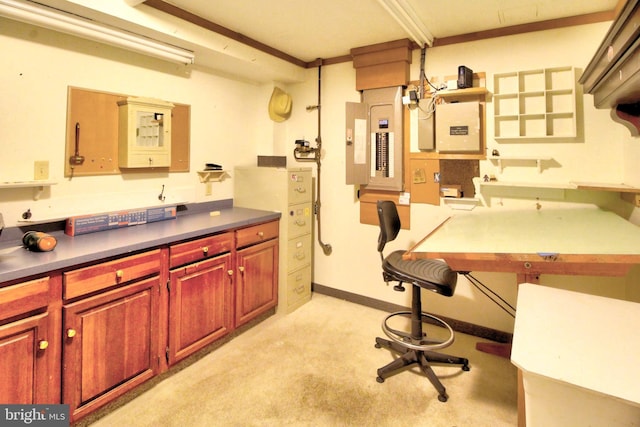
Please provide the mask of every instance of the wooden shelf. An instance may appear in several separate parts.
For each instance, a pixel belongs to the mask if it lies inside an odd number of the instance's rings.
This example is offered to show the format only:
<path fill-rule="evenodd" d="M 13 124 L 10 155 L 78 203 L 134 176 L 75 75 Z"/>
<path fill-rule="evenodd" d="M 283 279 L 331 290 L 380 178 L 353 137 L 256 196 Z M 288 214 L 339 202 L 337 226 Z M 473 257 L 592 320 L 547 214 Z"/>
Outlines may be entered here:
<path fill-rule="evenodd" d="M 486 95 L 489 91 L 484 87 L 472 87 L 472 88 L 449 90 L 442 90 L 437 92 L 437 95 L 443 98 L 452 98 L 464 96 L 475 96 Z"/>
<path fill-rule="evenodd" d="M 608 191 L 624 193 L 633 193 L 640 194 L 640 188 L 634 187 L 624 184 L 602 183 L 580 182 L 572 182 L 576 189 L 586 190 L 601 191 Z"/>
<path fill-rule="evenodd" d="M 603 191 L 608 192 L 618 192 L 621 198 L 637 207 L 640 207 L 640 188 L 630 186 L 625 184 L 603 183 L 580 182 L 558 183 L 542 183 L 520 182 L 496 181 L 490 181 L 488 182 L 480 182 L 480 187 L 500 187 L 523 188 L 539 188 L 546 189 L 569 190 Z"/>

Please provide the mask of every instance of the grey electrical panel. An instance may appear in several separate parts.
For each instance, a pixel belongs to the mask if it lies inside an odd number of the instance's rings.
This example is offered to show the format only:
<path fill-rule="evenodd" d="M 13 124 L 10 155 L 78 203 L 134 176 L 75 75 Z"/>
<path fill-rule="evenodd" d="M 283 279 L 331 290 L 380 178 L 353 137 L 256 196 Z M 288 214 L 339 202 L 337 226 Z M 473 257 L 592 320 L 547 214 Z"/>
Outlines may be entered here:
<path fill-rule="evenodd" d="M 362 103 L 347 103 L 346 110 L 346 184 L 362 184 L 368 189 L 399 191 L 403 191 L 403 118 L 402 87 L 390 87 L 378 89 L 363 90 Z"/>

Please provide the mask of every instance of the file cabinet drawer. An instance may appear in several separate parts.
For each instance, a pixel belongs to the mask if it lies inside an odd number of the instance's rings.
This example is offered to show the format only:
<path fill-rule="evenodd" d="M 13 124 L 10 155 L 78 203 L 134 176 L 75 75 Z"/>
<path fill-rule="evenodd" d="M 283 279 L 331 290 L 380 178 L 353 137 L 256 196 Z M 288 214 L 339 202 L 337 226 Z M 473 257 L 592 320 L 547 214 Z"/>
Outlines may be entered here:
<path fill-rule="evenodd" d="M 288 212 L 287 220 L 288 234 L 289 238 L 311 233 L 312 220 L 311 207 L 310 202 L 298 205 L 290 206 Z"/>
<path fill-rule="evenodd" d="M 271 222 L 265 223 L 241 229 L 236 231 L 236 246 L 239 248 L 269 240 L 278 237 L 279 231 L 279 221 L 273 221 Z"/>
<path fill-rule="evenodd" d="M 233 232 L 228 232 L 183 243 L 172 245 L 170 248 L 170 268 L 194 262 L 197 262 L 219 254 L 231 251 L 233 246 Z"/>
<path fill-rule="evenodd" d="M 47 306 L 49 301 L 49 276 L 43 278 L 34 280 L 0 288 L 0 321 Z"/>
<path fill-rule="evenodd" d="M 297 269 L 312 262 L 312 249 L 311 234 L 291 239 L 288 242 L 287 254 L 288 262 L 288 271 L 292 271 Z"/>
<path fill-rule="evenodd" d="M 297 306 L 311 298 L 311 267 L 310 265 L 304 268 L 288 274 L 287 279 L 287 304 L 288 308 Z"/>
<path fill-rule="evenodd" d="M 63 273 L 63 299 L 69 299 L 88 294 L 120 284 L 160 272 L 160 249 L 154 250 L 118 259 Z"/>
<path fill-rule="evenodd" d="M 297 171 L 293 170 L 289 172 L 288 197 L 288 202 L 290 205 L 299 204 L 305 202 L 310 202 L 312 197 L 311 182 L 312 184 L 311 171 Z"/>

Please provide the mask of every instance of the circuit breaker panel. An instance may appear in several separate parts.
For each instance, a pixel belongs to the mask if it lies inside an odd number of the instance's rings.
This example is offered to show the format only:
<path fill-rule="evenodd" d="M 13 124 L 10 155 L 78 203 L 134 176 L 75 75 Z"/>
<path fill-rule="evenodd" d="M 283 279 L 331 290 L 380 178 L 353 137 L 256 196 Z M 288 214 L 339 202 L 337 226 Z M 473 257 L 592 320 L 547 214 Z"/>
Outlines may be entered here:
<path fill-rule="evenodd" d="M 346 108 L 346 183 L 363 185 L 368 189 L 394 191 L 403 191 L 403 120 L 402 87 L 389 87 L 387 88 L 364 90 L 362 96 L 363 103 L 347 103 Z"/>

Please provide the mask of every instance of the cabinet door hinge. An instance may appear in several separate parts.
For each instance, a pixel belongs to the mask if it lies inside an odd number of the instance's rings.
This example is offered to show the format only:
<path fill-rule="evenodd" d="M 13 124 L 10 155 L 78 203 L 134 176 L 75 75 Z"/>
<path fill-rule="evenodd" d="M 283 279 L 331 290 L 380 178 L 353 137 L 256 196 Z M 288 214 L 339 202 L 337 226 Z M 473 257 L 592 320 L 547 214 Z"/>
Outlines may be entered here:
<path fill-rule="evenodd" d="M 170 292 L 170 279 L 168 279 L 166 283 L 166 287 L 168 292 Z"/>
<path fill-rule="evenodd" d="M 169 362 L 169 352 L 170 350 L 168 346 L 167 346 L 165 350 L 165 358 L 168 365 Z"/>

